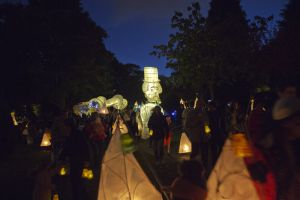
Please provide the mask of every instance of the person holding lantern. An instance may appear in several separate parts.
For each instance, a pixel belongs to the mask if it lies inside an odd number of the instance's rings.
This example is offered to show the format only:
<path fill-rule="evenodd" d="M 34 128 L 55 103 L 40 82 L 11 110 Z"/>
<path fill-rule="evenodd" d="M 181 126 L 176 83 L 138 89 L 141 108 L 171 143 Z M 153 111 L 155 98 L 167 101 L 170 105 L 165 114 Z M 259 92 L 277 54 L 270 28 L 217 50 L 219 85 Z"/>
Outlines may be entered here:
<path fill-rule="evenodd" d="M 153 136 L 152 134 L 153 140 L 153 148 L 155 156 L 156 162 L 158 164 L 160 164 L 162 162 L 164 151 L 164 147 L 163 145 L 164 139 L 168 132 L 168 125 L 166 120 L 161 111 L 161 109 L 159 106 L 155 106 L 153 110 L 153 112 L 149 120 L 148 125 L 149 129 L 153 131 Z"/>

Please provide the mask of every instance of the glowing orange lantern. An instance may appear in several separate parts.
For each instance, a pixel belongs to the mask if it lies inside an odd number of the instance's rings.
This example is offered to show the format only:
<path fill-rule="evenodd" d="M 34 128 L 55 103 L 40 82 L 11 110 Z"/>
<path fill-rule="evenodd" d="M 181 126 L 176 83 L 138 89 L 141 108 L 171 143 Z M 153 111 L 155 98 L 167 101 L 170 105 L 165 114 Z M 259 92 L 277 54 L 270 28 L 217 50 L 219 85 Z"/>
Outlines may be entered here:
<path fill-rule="evenodd" d="M 42 147 L 47 147 L 51 146 L 51 134 L 49 129 L 46 129 L 44 135 L 43 133 L 43 137 L 40 145 Z"/>
<path fill-rule="evenodd" d="M 230 139 L 231 139 L 231 142 L 233 150 L 235 155 L 239 157 L 249 157 L 253 156 L 253 153 L 249 143 L 245 135 L 246 134 L 240 133 L 235 133 L 237 134 L 233 134 Z"/>

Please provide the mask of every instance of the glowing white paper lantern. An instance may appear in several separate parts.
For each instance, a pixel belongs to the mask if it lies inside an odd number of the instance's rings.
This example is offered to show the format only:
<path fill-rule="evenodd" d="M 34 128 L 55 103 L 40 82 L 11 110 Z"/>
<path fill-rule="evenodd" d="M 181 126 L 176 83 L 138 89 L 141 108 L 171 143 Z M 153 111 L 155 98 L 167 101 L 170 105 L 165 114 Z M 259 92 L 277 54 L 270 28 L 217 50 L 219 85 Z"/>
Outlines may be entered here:
<path fill-rule="evenodd" d="M 98 195 L 98 200 L 162 200 L 162 196 L 152 184 L 137 161 L 132 153 L 124 154 L 121 148 L 120 134 L 120 129 L 117 127 L 112 137 L 109 145 L 105 153 L 102 163 L 100 181 Z"/>
<path fill-rule="evenodd" d="M 226 199 L 235 200 L 258 200 L 260 199 L 255 188 L 248 170 L 243 158 L 235 154 L 234 150 L 233 145 L 230 139 L 227 139 L 223 147 L 222 153 L 221 153 L 215 166 L 211 173 L 207 183 L 207 187 L 208 191 L 207 200 L 222 200 Z"/>
<path fill-rule="evenodd" d="M 192 146 L 190 141 L 185 132 L 183 132 L 181 136 L 179 148 L 179 153 L 189 153 L 191 152 L 191 148 Z"/>

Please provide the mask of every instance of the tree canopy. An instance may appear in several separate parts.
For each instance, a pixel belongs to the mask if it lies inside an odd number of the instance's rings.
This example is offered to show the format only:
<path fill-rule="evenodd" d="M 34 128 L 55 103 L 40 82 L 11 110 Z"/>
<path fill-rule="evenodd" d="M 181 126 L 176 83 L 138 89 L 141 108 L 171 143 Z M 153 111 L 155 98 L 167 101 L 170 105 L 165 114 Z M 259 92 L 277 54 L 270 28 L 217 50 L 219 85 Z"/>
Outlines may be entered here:
<path fill-rule="evenodd" d="M 166 44 L 154 46 L 153 55 L 166 57 L 168 61 L 167 66 L 174 70 L 173 77 L 177 86 L 184 88 L 186 92 L 200 93 L 203 97 L 221 99 L 228 98 L 243 97 L 247 96 L 252 88 L 262 83 L 265 79 L 264 74 L 260 74 L 256 69 L 256 61 L 257 53 L 268 40 L 266 35 L 269 34 L 268 27 L 268 23 L 272 18 L 257 17 L 251 22 L 246 19 L 246 16 L 240 5 L 240 0 L 234 0 L 226 1 L 218 0 L 212 0 L 210 4 L 210 9 L 207 17 L 202 17 L 199 3 L 194 3 L 187 8 L 188 13 L 186 17 L 182 12 L 175 12 L 170 25 L 175 29 L 175 33 L 170 35 L 168 43 Z"/>
<path fill-rule="evenodd" d="M 4 70 L 1 74 L 1 81 L 3 86 L 1 95 L 3 100 L 7 99 L 6 103 L 17 104 L 36 103 L 49 102 L 56 105 L 62 109 L 69 107 L 74 104 L 100 95 L 109 97 L 114 94 L 114 90 L 123 93 L 128 91 L 136 82 L 141 80 L 138 66 L 132 65 L 126 65 L 119 63 L 112 53 L 106 49 L 103 41 L 107 36 L 105 30 L 98 26 L 81 7 L 81 1 L 39 0 L 31 0 L 28 5 L 20 5 L 4 4 L 0 5 L 0 41 L 1 45 L 0 50 Z M 124 84 L 120 84 L 118 79 L 122 79 Z M 125 84 L 130 88 L 125 88 Z"/>

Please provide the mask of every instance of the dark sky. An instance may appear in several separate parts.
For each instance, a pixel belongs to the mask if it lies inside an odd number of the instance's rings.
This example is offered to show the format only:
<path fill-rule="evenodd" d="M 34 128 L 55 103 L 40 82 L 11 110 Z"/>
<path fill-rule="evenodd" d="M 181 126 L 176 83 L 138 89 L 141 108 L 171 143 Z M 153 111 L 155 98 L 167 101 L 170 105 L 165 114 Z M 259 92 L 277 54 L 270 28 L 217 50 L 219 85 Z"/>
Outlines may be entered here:
<path fill-rule="evenodd" d="M 164 59 L 159 59 L 148 54 L 153 50 L 153 45 L 166 44 L 168 40 L 168 36 L 172 31 L 170 27 L 170 20 L 173 15 L 175 10 L 181 11 L 185 11 L 187 6 L 194 2 L 193 0 L 82 0 L 84 9 L 88 12 L 98 25 L 105 29 L 109 36 L 105 41 L 107 49 L 114 53 L 118 60 L 123 63 L 133 63 L 142 67 L 147 66 L 155 66 L 159 67 L 159 74 L 170 75 L 170 70 L 165 68 L 166 60 Z M 288 0 L 241 0 L 241 4 L 247 15 L 247 19 L 251 19 L 255 15 L 265 16 L 274 15 L 276 20 L 278 20 L 280 11 L 287 4 Z M 202 9 L 202 13 L 206 16 L 210 0 L 199 0 Z M 24 2 L 27 0 L 0 0 L 0 2 L 6 1 L 17 2 Z"/>

